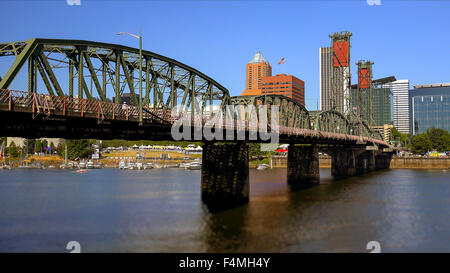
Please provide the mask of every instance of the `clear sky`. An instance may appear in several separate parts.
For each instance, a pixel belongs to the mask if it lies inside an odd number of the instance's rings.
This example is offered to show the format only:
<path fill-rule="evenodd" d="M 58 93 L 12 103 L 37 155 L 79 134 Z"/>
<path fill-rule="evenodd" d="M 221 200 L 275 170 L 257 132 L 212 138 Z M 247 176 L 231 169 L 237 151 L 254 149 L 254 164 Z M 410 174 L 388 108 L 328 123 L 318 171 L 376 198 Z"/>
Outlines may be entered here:
<path fill-rule="evenodd" d="M 351 54 L 353 82 L 356 82 L 356 60 L 369 59 L 374 62 L 374 78 L 394 75 L 399 79 L 410 79 L 411 85 L 444 82 L 450 82 L 450 1 L 401 1 L 381 0 L 381 6 L 369 6 L 365 0 L 341 1 L 238 1 L 155 1 L 81 0 L 81 6 L 68 6 L 65 0 L 39 1 L 2 1 L 1 5 L 3 25 L 0 29 L 0 42 L 23 40 L 35 37 L 52 38 L 83 39 L 138 47 L 137 40 L 127 36 L 117 36 L 113 34 L 122 31 L 137 33 L 142 26 L 144 49 L 176 59 L 193 67 L 213 78 L 231 91 L 231 95 L 240 95 L 245 86 L 245 66 L 259 49 L 272 66 L 273 74 L 291 74 L 305 81 L 307 109 L 315 109 L 319 95 L 319 47 L 330 46 L 329 33 L 346 30 L 353 32 Z M 11 88 L 27 90 L 25 77 L 14 82 Z M 0 74 L 5 75 L 8 66 L 0 61 Z M 276 65 L 283 56 L 287 60 L 283 65 Z"/>

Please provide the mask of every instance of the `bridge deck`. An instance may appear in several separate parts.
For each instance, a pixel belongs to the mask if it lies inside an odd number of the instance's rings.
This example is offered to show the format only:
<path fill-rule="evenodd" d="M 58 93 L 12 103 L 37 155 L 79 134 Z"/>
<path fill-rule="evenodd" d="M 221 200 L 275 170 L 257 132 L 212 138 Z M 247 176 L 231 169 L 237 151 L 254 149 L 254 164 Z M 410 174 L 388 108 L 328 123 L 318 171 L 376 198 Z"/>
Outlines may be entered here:
<path fill-rule="evenodd" d="M 114 138 L 136 139 L 173 140 L 171 133 L 172 124 L 178 119 L 171 116 L 171 111 L 166 109 L 156 109 L 146 108 L 143 114 L 143 124 L 139 126 L 139 108 L 135 106 L 104 102 L 97 100 L 82 99 L 2 89 L 0 93 L 0 108 L 2 135 L 9 136 L 44 137 L 87 138 L 116 139 Z M 360 140 L 360 136 L 284 126 L 279 126 L 279 140 L 283 142 L 304 143 L 337 144 L 351 145 L 356 143 Z M 246 121 L 244 128 L 246 139 L 252 142 L 267 142 L 260 139 L 249 139 L 250 133 L 256 132 L 258 128 L 252 129 Z M 376 144 L 384 148 L 391 146 L 385 142 L 374 138 L 364 137 L 363 141 L 369 145 Z M 227 127 L 223 123 L 219 129 L 233 129 L 237 135 L 236 126 Z M 232 141 L 226 139 L 225 130 L 220 141 Z M 207 127 L 203 119 L 201 127 Z M 195 140 L 193 134 L 191 139 Z"/>

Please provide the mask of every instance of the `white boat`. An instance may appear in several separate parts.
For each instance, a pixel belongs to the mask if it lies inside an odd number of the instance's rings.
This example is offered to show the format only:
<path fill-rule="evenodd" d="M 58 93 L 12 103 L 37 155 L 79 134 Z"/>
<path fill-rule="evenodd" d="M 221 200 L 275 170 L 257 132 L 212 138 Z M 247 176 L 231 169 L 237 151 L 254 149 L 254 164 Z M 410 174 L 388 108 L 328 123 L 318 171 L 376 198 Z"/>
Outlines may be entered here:
<path fill-rule="evenodd" d="M 140 170 L 144 168 L 142 163 L 141 162 L 137 162 L 139 163 L 136 163 L 135 168 L 136 166 L 136 169 Z"/>
<path fill-rule="evenodd" d="M 94 167 L 94 163 L 92 161 L 88 161 L 87 165 L 86 163 L 86 168 L 89 169 L 93 169 Z"/>
<path fill-rule="evenodd" d="M 268 168 L 268 165 L 266 164 L 258 164 L 256 169 L 259 170 L 264 170 Z"/>
<path fill-rule="evenodd" d="M 185 168 L 191 170 L 199 170 L 201 169 L 201 165 L 200 162 L 196 161 L 193 161 L 193 162 L 186 164 Z"/>
<path fill-rule="evenodd" d="M 125 162 L 124 161 L 120 161 L 119 166 L 118 165 L 119 169 L 125 169 L 126 167 Z"/>
<path fill-rule="evenodd" d="M 148 169 L 152 169 L 153 167 L 154 166 L 150 163 L 147 163 L 143 165 L 143 169 L 145 170 Z"/>
<path fill-rule="evenodd" d="M 80 162 L 78 166 L 80 170 L 81 169 L 85 169 L 86 167 L 86 163 L 84 162 Z"/>

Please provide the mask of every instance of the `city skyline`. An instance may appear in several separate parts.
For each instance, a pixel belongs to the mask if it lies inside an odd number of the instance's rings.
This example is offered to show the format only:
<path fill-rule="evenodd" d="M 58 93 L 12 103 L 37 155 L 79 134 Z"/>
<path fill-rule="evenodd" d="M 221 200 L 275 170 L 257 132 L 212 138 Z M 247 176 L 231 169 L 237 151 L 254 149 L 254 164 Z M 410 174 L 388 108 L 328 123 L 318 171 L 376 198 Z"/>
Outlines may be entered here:
<path fill-rule="evenodd" d="M 443 54 L 450 38 L 440 34 L 436 27 L 443 24 L 450 7 L 450 3 L 443 2 L 433 3 L 411 2 L 407 3 L 385 2 L 380 6 L 369 6 L 365 2 L 323 3 L 300 2 L 286 3 L 281 7 L 272 2 L 245 2 L 179 3 L 170 15 L 161 15 L 168 4 L 156 2 L 142 2 L 143 8 L 132 14 L 123 14 L 124 21 L 114 22 L 102 16 L 96 17 L 84 15 L 101 7 L 105 13 L 113 13 L 127 6 L 122 2 L 112 2 L 105 5 L 103 1 L 83 2 L 81 6 L 68 6 L 64 0 L 38 3 L 30 2 L 20 3 L 6 2 L 12 12 L 4 15 L 7 21 L 19 9 L 22 17 L 13 29 L 2 29 L 2 42 L 21 40 L 38 37 L 80 39 L 99 41 L 137 47 L 137 41 L 128 37 L 118 37 L 113 34 L 119 31 L 137 32 L 136 25 L 141 25 L 143 33 L 143 48 L 186 63 L 213 78 L 227 88 L 232 96 L 238 96 L 245 87 L 245 65 L 254 53 L 259 50 L 267 56 L 269 62 L 274 64 L 273 74 L 289 74 L 296 75 L 305 81 L 305 96 L 307 109 L 316 109 L 319 98 L 319 62 L 317 54 L 318 48 L 330 45 L 328 34 L 338 31 L 347 30 L 352 32 L 352 83 L 356 83 L 355 60 L 370 59 L 377 63 L 373 78 L 394 75 L 399 79 L 408 78 L 413 85 L 448 81 L 447 64 L 450 60 L 449 54 Z M 250 10 L 267 15 L 265 20 L 257 24 L 245 18 Z M 433 10 L 433 15 L 424 20 L 407 20 L 409 15 L 431 14 Z M 26 89 L 26 79 L 22 76 L 22 82 L 13 82 L 12 87 L 22 90 Z M 342 11 L 353 12 L 350 20 L 337 20 Z M 186 21 L 188 17 L 185 13 L 197 14 L 206 10 L 198 19 Z M 363 26 L 355 22 L 368 17 L 373 18 Z M 0 74 L 5 75 L 8 65 L 0 64 Z M 294 20 L 292 16 L 300 9 L 304 15 Z M 381 39 L 374 35 L 381 28 L 385 33 Z M 380 19 L 386 16 L 395 16 L 388 23 Z M 185 31 L 178 31 L 180 22 L 184 22 Z M 281 65 L 275 64 L 283 57 L 287 60 Z M 142 18 L 129 23 L 125 18 Z M 142 16 L 149 11 L 154 11 L 151 17 Z M 302 26 L 314 24 L 314 30 Z M 413 35 L 421 39 L 404 39 Z M 54 24 L 58 20 L 66 24 Z M 162 26 L 155 29 L 152 25 Z"/>

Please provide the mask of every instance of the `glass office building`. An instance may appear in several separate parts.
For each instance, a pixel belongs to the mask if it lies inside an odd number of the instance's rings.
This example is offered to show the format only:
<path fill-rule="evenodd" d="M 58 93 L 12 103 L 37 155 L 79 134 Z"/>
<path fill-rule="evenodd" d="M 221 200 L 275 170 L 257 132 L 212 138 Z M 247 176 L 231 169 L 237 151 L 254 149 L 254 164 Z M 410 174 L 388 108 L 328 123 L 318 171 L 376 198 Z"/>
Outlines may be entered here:
<path fill-rule="evenodd" d="M 414 86 L 414 89 L 410 90 L 409 94 L 410 114 L 410 132 L 414 135 L 420 134 L 424 132 L 429 128 L 434 127 L 450 131 L 450 83 L 446 83 L 444 84 L 437 84 Z"/>
<path fill-rule="evenodd" d="M 389 88 L 374 88 L 372 91 L 372 110 L 373 126 L 382 126 L 386 124 L 393 124 L 392 107 L 392 96 L 391 92 Z M 355 109 L 357 106 L 357 89 L 352 89 L 351 94 L 352 107 Z M 361 101 L 362 104 L 368 104 L 369 102 L 368 98 L 362 98 Z M 367 121 L 368 113 L 361 113 L 363 120 Z M 364 109 L 368 109 L 370 106 L 366 105 L 361 108 Z"/>

